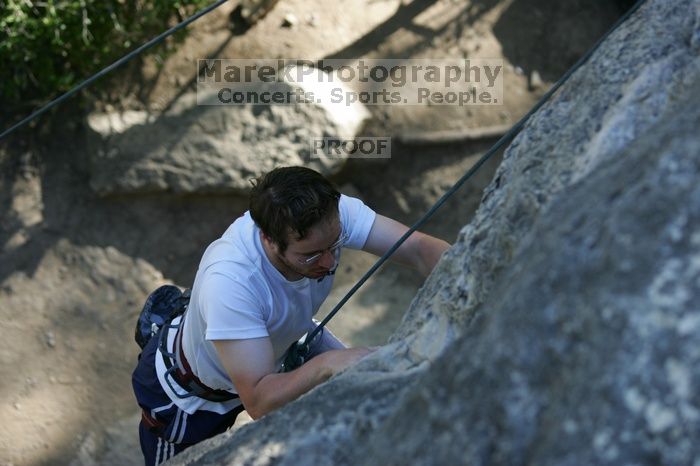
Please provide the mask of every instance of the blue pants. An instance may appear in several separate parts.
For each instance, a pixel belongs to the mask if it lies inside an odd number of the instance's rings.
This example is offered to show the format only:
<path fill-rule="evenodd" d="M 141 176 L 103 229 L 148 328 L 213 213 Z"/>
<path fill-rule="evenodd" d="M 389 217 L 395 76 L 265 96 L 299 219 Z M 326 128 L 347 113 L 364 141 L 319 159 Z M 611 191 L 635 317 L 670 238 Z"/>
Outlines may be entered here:
<path fill-rule="evenodd" d="M 237 416 L 245 408 L 241 406 L 224 415 L 204 410 L 189 414 L 181 410 L 174 404 L 163 390 L 157 377 L 155 366 L 155 356 L 157 351 L 158 335 L 155 335 L 148 343 L 139 357 L 139 362 L 132 376 L 132 383 L 135 395 L 139 405 L 158 425 L 154 427 L 152 422 L 141 421 L 139 427 L 140 442 L 146 466 L 159 465 L 190 446 L 223 432 L 233 425 Z"/>

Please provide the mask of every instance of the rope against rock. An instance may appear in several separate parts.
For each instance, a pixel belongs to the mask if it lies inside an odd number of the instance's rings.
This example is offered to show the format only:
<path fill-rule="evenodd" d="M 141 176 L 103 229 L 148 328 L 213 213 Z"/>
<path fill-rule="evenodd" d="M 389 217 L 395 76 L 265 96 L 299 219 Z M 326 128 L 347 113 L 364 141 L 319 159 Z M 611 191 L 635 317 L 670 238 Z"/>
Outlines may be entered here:
<path fill-rule="evenodd" d="M 517 135 L 531 116 L 539 110 L 549 99 L 593 54 L 608 37 L 625 21 L 638 10 L 645 0 L 638 0 L 626 13 L 619 18 L 603 37 L 598 40 L 552 87 L 535 105 L 527 114 L 523 117 L 486 152 L 427 212 L 413 225 L 403 235 L 365 274 L 336 305 L 316 328 L 308 334 L 302 343 L 295 343 L 290 350 L 289 365 L 304 361 L 309 349 L 309 344 L 350 298 L 389 257 L 405 242 L 407 238 L 430 219 L 433 215 L 467 180 L 507 142 Z M 292 370 L 287 367 L 289 361 L 285 360 L 285 370 Z"/>

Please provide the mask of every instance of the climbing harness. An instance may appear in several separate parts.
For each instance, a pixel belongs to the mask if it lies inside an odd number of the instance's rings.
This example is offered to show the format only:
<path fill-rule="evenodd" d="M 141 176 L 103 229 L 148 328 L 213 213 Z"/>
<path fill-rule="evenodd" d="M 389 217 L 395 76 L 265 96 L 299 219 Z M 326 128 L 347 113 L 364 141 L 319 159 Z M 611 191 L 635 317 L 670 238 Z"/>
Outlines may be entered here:
<path fill-rule="evenodd" d="M 175 319 L 167 323 L 162 329 L 159 335 L 158 349 L 162 355 L 165 366 L 164 380 L 174 394 L 180 399 L 195 396 L 214 402 L 224 402 L 239 398 L 238 395 L 225 390 L 213 389 L 202 382 L 194 373 L 185 356 L 182 345 L 183 325 L 187 313 L 183 313 Z M 169 331 L 176 331 L 173 343 L 173 352 L 168 352 Z"/>
<path fill-rule="evenodd" d="M 189 288 L 183 292 L 177 287 L 172 285 L 163 285 L 155 290 L 148 296 L 137 321 L 135 333 L 135 339 L 142 351 L 153 337 L 158 337 L 157 347 L 162 356 L 165 367 L 164 380 L 174 394 L 181 399 L 196 396 L 211 401 L 218 402 L 229 401 L 239 396 L 223 390 L 213 389 L 204 384 L 193 372 L 184 354 L 182 347 L 182 327 L 191 294 Z M 171 330 L 176 332 L 173 342 L 173 352 L 168 350 L 169 337 Z"/>

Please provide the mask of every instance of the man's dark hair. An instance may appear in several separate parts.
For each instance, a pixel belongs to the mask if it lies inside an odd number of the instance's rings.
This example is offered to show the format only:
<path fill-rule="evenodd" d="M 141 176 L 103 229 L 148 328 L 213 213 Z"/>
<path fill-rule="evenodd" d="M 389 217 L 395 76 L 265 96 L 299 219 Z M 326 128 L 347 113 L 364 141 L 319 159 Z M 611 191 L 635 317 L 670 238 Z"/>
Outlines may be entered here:
<path fill-rule="evenodd" d="M 287 249 L 289 234 L 296 234 L 300 240 L 305 238 L 310 228 L 323 220 L 330 219 L 332 214 L 337 213 L 340 194 L 329 181 L 316 171 L 305 167 L 279 167 L 254 180 L 250 197 L 249 209 L 251 216 L 260 229 L 277 244 L 282 252 Z"/>

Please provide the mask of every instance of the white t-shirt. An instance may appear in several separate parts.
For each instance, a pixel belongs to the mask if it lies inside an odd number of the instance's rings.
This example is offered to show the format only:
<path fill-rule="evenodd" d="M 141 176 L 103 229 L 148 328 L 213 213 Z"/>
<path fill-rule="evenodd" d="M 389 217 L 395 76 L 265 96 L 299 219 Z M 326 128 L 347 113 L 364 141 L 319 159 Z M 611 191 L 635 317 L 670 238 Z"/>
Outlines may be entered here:
<path fill-rule="evenodd" d="M 211 340 L 243 339 L 269 337 L 277 363 L 281 364 L 284 354 L 291 344 L 315 326 L 312 318 L 328 295 L 333 284 L 333 274 L 318 280 L 305 277 L 295 281 L 289 281 L 273 266 L 263 249 L 258 228 L 247 211 L 229 227 L 220 239 L 213 242 L 204 253 L 197 272 L 183 328 L 183 351 L 195 374 L 209 387 L 236 392 L 234 387 L 219 359 Z M 358 199 L 342 195 L 339 202 L 339 214 L 343 232 L 349 237 L 344 247 L 360 250 L 364 245 L 377 214 Z M 209 402 L 198 397 L 178 398 L 164 381 L 165 366 L 159 352 L 156 358 L 156 366 L 161 385 L 179 407 L 190 414 L 199 408 L 224 413 L 241 403 L 237 400 L 223 403 Z"/>

